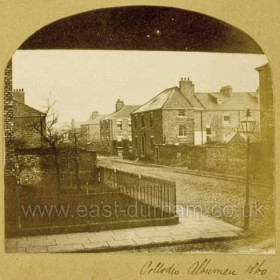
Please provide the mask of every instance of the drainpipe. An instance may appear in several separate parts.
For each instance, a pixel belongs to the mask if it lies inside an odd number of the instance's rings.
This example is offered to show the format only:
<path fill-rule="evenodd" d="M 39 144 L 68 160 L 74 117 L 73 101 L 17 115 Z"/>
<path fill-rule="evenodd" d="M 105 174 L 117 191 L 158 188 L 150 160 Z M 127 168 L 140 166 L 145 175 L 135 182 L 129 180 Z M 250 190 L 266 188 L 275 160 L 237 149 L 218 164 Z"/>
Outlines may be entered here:
<path fill-rule="evenodd" d="M 203 146 L 203 112 L 201 109 L 201 143 Z"/>

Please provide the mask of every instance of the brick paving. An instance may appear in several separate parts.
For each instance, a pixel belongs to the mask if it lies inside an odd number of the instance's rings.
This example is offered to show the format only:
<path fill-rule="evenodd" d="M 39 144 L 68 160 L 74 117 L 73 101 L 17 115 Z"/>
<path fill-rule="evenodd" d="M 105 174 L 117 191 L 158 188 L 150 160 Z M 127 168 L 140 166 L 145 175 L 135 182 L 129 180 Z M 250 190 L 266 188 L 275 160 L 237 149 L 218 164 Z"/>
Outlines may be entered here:
<path fill-rule="evenodd" d="M 6 253 L 27 253 L 66 252 L 92 252 L 111 251 L 129 249 L 146 248 L 150 248 L 154 246 L 167 246 L 179 244 L 186 244 L 194 242 L 199 242 L 225 240 L 239 237 L 242 231 L 242 229 L 218 219 L 195 213 L 188 209 L 188 215 L 182 216 L 181 214 L 179 224 L 170 226 L 160 226 L 125 229 L 114 230 L 95 232 L 71 233 L 66 234 L 50 235 L 32 236 L 6 239 Z"/>

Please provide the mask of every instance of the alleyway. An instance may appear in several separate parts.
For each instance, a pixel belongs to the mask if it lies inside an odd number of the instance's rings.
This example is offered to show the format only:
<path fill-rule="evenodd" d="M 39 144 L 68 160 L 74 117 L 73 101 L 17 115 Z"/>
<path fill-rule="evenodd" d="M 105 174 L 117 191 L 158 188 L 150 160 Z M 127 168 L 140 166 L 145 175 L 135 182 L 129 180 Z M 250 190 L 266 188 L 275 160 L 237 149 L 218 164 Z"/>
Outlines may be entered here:
<path fill-rule="evenodd" d="M 152 166 L 148 164 L 144 165 L 140 165 L 135 162 L 127 163 L 127 161 L 123 162 L 120 158 L 108 157 L 98 157 L 98 164 L 104 166 L 121 170 L 142 174 L 153 176 L 175 181 L 177 188 L 177 192 L 176 197 L 178 205 L 182 205 L 211 216 L 221 219 L 240 227 L 243 227 L 243 208 L 245 196 L 245 187 L 244 183 L 222 179 L 205 177 L 196 175 L 178 173 L 173 167 L 164 167 Z M 262 244 L 272 248 L 274 244 L 273 234 L 274 228 L 272 221 L 274 217 L 274 213 L 271 208 L 273 198 L 271 190 L 263 186 L 252 186 L 251 191 L 251 226 L 252 237 L 246 239 L 231 241 L 234 243 L 222 242 L 214 245 L 208 244 L 209 250 L 227 251 L 245 251 L 250 248 L 261 249 Z M 175 246 L 171 250 L 176 251 L 205 250 L 206 247 Z"/>

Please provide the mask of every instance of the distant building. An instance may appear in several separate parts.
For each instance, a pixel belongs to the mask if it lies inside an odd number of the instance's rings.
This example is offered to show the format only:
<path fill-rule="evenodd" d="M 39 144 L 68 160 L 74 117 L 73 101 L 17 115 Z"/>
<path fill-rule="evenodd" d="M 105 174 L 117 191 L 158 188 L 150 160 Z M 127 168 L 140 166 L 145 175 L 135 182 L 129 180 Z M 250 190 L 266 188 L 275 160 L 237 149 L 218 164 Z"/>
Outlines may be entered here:
<path fill-rule="evenodd" d="M 92 113 L 87 121 L 81 124 L 81 137 L 88 143 L 99 141 L 101 140 L 100 131 L 100 122 L 104 117 L 102 114 L 101 117 L 97 111 L 92 112 Z"/>
<path fill-rule="evenodd" d="M 179 83 L 179 87 L 173 87 L 165 90 L 150 100 L 132 113 L 132 120 L 133 151 L 136 156 L 150 158 L 154 160 L 158 157 L 158 150 L 157 145 L 202 145 L 206 143 L 217 142 L 226 143 L 236 134 L 239 127 L 241 119 L 245 116 L 246 109 L 250 108 L 253 117 L 259 122 L 259 101 L 258 94 L 254 92 L 232 92 L 231 86 L 222 87 L 220 92 L 199 93 L 195 92 L 195 87 L 190 79 L 182 78 Z"/>
<path fill-rule="evenodd" d="M 33 129 L 34 125 L 35 125 L 44 131 L 46 123 L 46 114 L 35 109 L 25 104 L 25 93 L 23 89 L 14 89 L 13 92 L 13 98 L 14 104 L 13 108 L 14 120 L 14 128 L 13 126 L 15 147 L 18 148 L 37 148 L 43 146 L 43 140 L 41 135 Z"/>
<path fill-rule="evenodd" d="M 129 105 L 125 105 L 123 101 L 117 99 L 116 106 L 116 110 L 112 113 L 104 117 L 100 123 L 100 131 L 101 139 L 103 150 L 110 154 L 115 155 L 122 155 L 125 149 L 132 150 L 131 122 L 131 118 L 130 114 L 140 106 Z"/>

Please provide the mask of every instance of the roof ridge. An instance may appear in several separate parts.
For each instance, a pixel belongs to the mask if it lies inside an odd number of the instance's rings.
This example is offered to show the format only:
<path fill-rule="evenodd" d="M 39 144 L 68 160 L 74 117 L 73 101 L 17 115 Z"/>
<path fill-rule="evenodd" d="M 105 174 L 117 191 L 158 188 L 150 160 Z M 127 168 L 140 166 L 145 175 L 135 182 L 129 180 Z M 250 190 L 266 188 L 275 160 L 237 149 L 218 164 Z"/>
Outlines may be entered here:
<path fill-rule="evenodd" d="M 177 87 L 175 86 L 173 87 L 171 87 L 164 90 L 159 93 L 150 99 L 138 108 L 136 111 L 141 109 L 143 107 L 150 102 L 151 102 L 157 98 L 158 96 L 167 91 L 171 89 L 173 89 Z"/>
<path fill-rule="evenodd" d="M 178 87 L 174 86 L 176 87 L 172 88 L 173 89 L 171 93 L 170 93 L 168 97 L 165 101 L 162 106 L 163 109 L 169 100 L 170 100 L 174 93 L 176 88 Z"/>
<path fill-rule="evenodd" d="M 102 120 L 107 118 L 111 118 L 118 117 L 116 116 L 127 108 L 136 107 L 139 107 L 139 105 L 126 105 L 117 111 L 115 111 L 105 116 Z M 137 111 L 138 108 L 136 108 Z"/>

